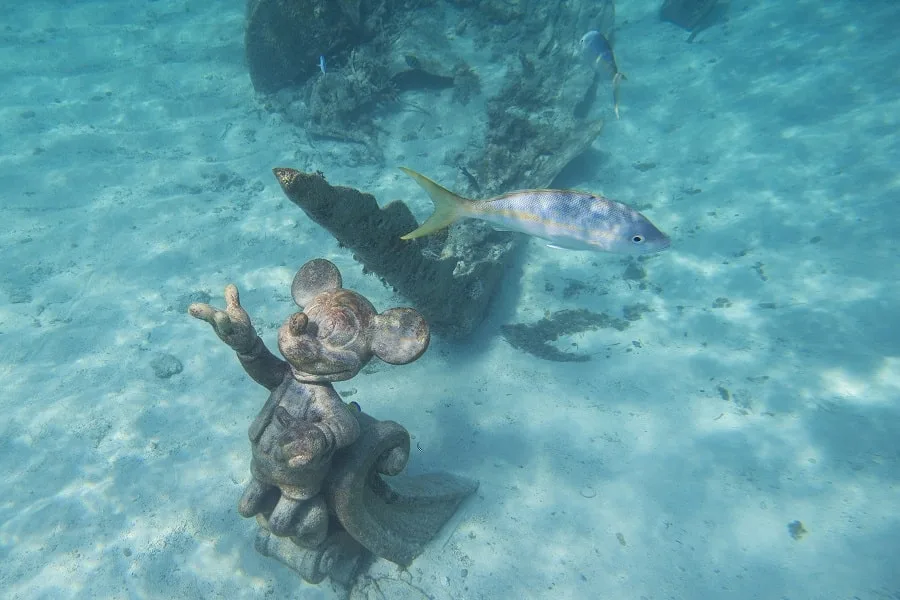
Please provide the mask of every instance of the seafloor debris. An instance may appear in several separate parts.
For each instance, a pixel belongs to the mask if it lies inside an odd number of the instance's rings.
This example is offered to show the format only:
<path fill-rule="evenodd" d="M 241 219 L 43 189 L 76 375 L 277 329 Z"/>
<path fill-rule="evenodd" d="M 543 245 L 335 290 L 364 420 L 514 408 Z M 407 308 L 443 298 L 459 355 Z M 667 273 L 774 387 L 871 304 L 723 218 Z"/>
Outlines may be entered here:
<path fill-rule="evenodd" d="M 629 327 L 628 321 L 611 317 L 605 313 L 597 313 L 584 309 L 557 311 L 534 323 L 526 324 L 522 323 L 501 326 L 501 331 L 503 336 L 510 345 L 542 359 L 560 362 L 584 362 L 590 360 L 590 355 L 565 352 L 550 344 L 560 337 L 587 331 L 592 331 L 603 328 L 613 328 L 621 331 Z"/>

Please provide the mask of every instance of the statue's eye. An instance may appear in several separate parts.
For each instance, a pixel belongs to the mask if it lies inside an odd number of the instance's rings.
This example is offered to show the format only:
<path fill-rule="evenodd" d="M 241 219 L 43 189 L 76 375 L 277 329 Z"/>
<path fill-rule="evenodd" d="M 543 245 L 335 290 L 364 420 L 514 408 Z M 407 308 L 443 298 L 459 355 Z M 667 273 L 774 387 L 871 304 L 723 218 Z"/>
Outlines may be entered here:
<path fill-rule="evenodd" d="M 323 340 L 330 337 L 335 328 L 334 318 L 328 317 L 319 321 L 316 333 L 315 334 L 318 339 Z"/>
<path fill-rule="evenodd" d="M 327 336 L 320 336 L 320 339 L 327 340 L 328 344 L 334 347 L 342 347 L 347 345 L 354 341 L 358 336 L 359 332 L 359 325 L 358 320 L 354 312 L 347 310 L 341 310 L 335 313 L 333 317 L 328 319 L 329 325 Z"/>

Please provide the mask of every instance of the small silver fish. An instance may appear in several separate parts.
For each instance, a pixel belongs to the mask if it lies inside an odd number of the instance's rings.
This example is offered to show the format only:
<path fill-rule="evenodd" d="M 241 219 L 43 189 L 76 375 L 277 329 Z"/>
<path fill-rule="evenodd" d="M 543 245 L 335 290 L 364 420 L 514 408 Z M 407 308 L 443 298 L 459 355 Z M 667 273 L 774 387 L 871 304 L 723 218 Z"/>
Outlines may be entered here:
<path fill-rule="evenodd" d="M 326 63 L 324 55 L 320 55 L 318 65 L 323 75 L 326 73 Z"/>
<path fill-rule="evenodd" d="M 591 30 L 582 36 L 580 40 L 580 46 L 582 54 L 596 65 L 604 65 L 612 74 L 614 104 L 614 108 L 617 119 L 619 118 L 618 99 L 618 87 L 621 80 L 627 80 L 627 78 L 618 68 L 612 46 L 607 38 L 597 30 Z"/>
<path fill-rule="evenodd" d="M 521 232 L 547 240 L 551 247 L 578 250 L 587 250 L 639 255 L 658 252 L 670 247 L 670 239 L 639 212 L 621 203 L 596 195 L 581 191 L 543 189 L 516 191 L 485 200 L 470 200 L 457 195 L 424 176 L 410 169 L 401 167 L 402 171 L 414 179 L 431 197 L 435 208 L 433 214 L 417 229 L 401 237 L 404 241 L 419 238 L 442 229 L 462 218 L 474 218 L 488 222 L 498 229 Z"/>

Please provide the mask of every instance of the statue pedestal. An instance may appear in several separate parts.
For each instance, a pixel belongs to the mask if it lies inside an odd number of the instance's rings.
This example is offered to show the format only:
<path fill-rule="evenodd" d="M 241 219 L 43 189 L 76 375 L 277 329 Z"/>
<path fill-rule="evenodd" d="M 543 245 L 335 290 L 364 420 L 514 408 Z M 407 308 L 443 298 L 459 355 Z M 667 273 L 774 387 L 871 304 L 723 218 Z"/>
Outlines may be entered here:
<path fill-rule="evenodd" d="M 304 547 L 297 537 L 280 537 L 270 532 L 266 516 L 256 515 L 260 525 L 255 545 L 260 553 L 275 558 L 295 571 L 308 583 L 320 583 L 325 577 L 342 586 L 349 587 L 367 553 L 407 567 L 455 512 L 461 502 L 478 488 L 477 482 L 446 473 L 406 476 L 400 475 L 408 460 L 410 445 L 409 433 L 394 421 L 378 421 L 362 412 L 357 412 L 361 433 L 356 442 L 336 453 L 323 487 L 326 505 L 331 518 L 327 539 L 313 547 Z"/>

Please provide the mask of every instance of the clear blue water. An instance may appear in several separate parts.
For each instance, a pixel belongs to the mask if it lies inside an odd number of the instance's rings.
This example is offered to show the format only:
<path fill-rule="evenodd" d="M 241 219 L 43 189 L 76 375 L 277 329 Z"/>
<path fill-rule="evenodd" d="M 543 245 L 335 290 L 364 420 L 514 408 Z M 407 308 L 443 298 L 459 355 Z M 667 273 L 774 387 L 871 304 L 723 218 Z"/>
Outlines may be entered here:
<path fill-rule="evenodd" d="M 377 418 L 396 420 L 413 436 L 408 472 L 452 471 L 481 485 L 407 571 L 378 560 L 357 580 L 353 598 L 900 599 L 895 555 L 900 537 L 900 372 L 898 223 L 900 5 L 892 1 L 734 1 L 689 43 L 686 30 L 659 19 L 659 1 L 633 0 L 616 5 L 615 52 L 623 80 L 616 120 L 608 79 L 600 81 L 590 117 L 607 122 L 600 137 L 554 183 L 600 193 L 637 207 L 673 239 L 672 248 L 646 259 L 547 248 L 539 239 L 526 239 L 475 334 L 461 341 L 434 336 L 425 356 L 404 367 L 378 362 L 335 388 Z M 0 33 L 0 372 L 2 379 L 0 438 L 0 584 L 7 598 L 339 598 L 341 591 L 302 583 L 294 572 L 253 550 L 256 523 L 237 514 L 236 504 L 251 475 L 247 428 L 267 398 L 210 329 L 185 313 L 193 299 L 221 307 L 224 285 L 234 282 L 260 336 L 274 352 L 278 327 L 291 313 L 290 279 L 306 260 L 323 256 L 338 265 L 346 287 L 366 295 L 379 310 L 406 304 L 285 198 L 270 170 L 277 165 L 325 173 L 330 182 L 372 192 L 381 204 L 402 198 L 421 222 L 432 208 L 427 196 L 395 167 L 407 165 L 454 189 L 465 183 L 455 164 L 486 124 L 485 107 L 526 57 L 543 73 L 570 72 L 581 29 L 549 35 L 501 20 L 520 9 L 536 15 L 547 3 L 503 2 L 488 40 L 467 3 L 441 0 L 408 11 L 409 22 L 394 49 L 444 39 L 447 66 L 461 58 L 476 72 L 481 86 L 464 105 L 450 88 L 405 90 L 372 112 L 378 147 L 317 135 L 314 108 L 299 89 L 259 95 L 251 84 L 244 52 L 244 3 L 45 1 L 6 5 Z M 602 312 L 626 325 L 564 333 L 551 347 L 590 356 L 586 362 L 554 362 L 515 348 L 503 337 L 504 325 L 535 323 L 559 310 Z M 327 59 L 327 78 L 352 68 L 348 48 Z"/>

